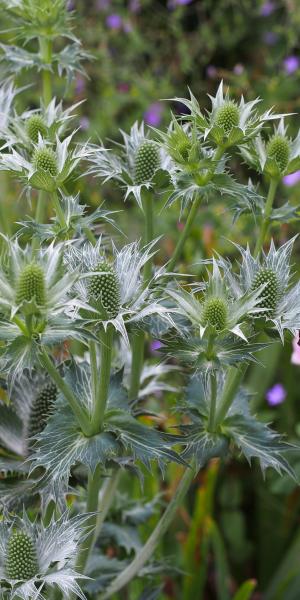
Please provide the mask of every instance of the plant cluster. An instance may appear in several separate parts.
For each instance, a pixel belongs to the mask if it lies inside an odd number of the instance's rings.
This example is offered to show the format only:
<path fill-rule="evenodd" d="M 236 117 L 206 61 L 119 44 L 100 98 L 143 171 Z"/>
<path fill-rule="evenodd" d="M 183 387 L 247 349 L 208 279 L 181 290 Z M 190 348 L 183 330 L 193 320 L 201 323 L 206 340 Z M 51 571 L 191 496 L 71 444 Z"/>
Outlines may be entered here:
<path fill-rule="evenodd" d="M 277 247 L 268 235 L 273 221 L 287 222 L 294 217 L 288 204 L 277 211 L 272 207 L 281 177 L 300 168 L 300 138 L 290 139 L 283 114 L 259 109 L 259 100 L 237 102 L 220 83 L 209 110 L 204 113 L 195 96 L 173 99 L 187 107 L 185 117 L 173 117 L 166 131 L 148 130 L 137 122 L 115 147 L 74 141 L 76 129 L 71 129 L 75 106 L 66 108 L 52 96 L 52 73 L 72 75 L 82 52 L 71 28 L 72 18 L 64 0 L 11 0 L 6 4 L 15 36 L 15 45 L 5 49 L 5 61 L 20 68 L 34 67 L 42 73 L 44 95 L 39 108 L 18 114 L 13 104 L 17 91 L 12 80 L 3 81 L 0 97 L 6 109 L 1 131 L 0 170 L 15 178 L 36 207 L 35 215 L 20 224 L 16 236 L 3 236 L 3 252 L 0 271 L 0 353 L 1 383 L 0 426 L 1 473 L 0 498 L 3 508 L 0 531 L 0 579 L 2 600 L 69 597 L 109 599 L 137 577 L 153 577 L 169 568 L 165 560 L 155 561 L 153 553 L 172 521 L 197 472 L 213 458 L 226 459 L 241 453 L 249 461 L 258 460 L 263 472 L 269 467 L 296 478 L 287 456 L 294 448 L 250 412 L 249 397 L 243 384 L 249 363 L 259 363 L 259 353 L 278 339 L 283 342 L 300 329 L 300 283 L 292 273 L 291 260 L 294 238 Z M 201 204 L 212 204 L 221 197 L 234 209 L 235 220 L 243 213 L 257 228 L 256 245 L 235 246 L 240 256 L 236 265 L 218 254 L 201 262 L 202 280 L 177 272 L 180 258 Z M 141 211 L 144 223 L 143 239 L 130 242 L 120 233 L 113 213 L 99 207 L 91 214 L 72 191 L 76 176 L 88 182 L 90 176 L 117 184 L 125 201 L 132 197 Z M 173 497 L 143 546 L 139 538 L 138 524 L 149 521 L 156 509 L 157 499 L 144 506 L 123 498 L 113 505 L 123 474 L 149 481 L 157 464 L 163 474 L 171 461 L 181 466 L 183 474 Z M 164 265 L 156 260 L 161 247 L 155 228 L 156 201 L 160 194 L 166 198 L 164 210 L 175 203 L 186 220 L 171 258 Z M 161 415 L 151 410 L 148 401 L 153 394 L 166 391 L 174 392 L 174 419 L 157 427 Z M 258 180 L 245 184 L 236 181 L 229 162 L 233 151 L 257 173 Z M 147 340 L 156 338 L 161 344 L 161 356 L 148 364 L 145 349 Z M 176 391 L 171 380 L 175 370 L 183 372 L 185 385 Z M 118 550 L 117 558 L 106 555 L 107 540 L 113 540 Z M 260 177 L 266 177 L 270 188 L 266 199 L 260 192 Z M 61 37 L 71 38 L 71 45 L 57 51 L 56 44 Z M 149 589 L 141 598 L 158 598 L 162 588 Z M 46 206 L 53 212 L 49 223 L 45 222 Z M 127 544 L 121 534 L 132 526 Z M 25 242 L 31 232 L 31 243 Z"/>

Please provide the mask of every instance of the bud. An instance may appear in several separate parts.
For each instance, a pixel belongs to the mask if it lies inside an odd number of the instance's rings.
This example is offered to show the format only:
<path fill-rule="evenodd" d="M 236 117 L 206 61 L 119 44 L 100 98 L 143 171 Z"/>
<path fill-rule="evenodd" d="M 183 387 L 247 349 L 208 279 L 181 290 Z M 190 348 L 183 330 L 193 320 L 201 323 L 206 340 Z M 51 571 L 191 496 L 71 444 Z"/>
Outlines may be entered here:
<path fill-rule="evenodd" d="M 45 276 L 42 267 L 35 263 L 31 263 L 26 266 L 21 273 L 17 284 L 16 299 L 17 304 L 22 304 L 23 301 L 31 302 L 34 298 L 38 306 L 44 306 L 46 300 L 45 285 Z"/>
<path fill-rule="evenodd" d="M 44 386 L 40 392 L 34 399 L 31 406 L 30 411 L 27 436 L 30 438 L 42 432 L 46 425 L 47 421 L 49 417 L 52 412 L 58 393 L 57 388 L 55 384 L 49 383 Z"/>
<path fill-rule="evenodd" d="M 239 125 L 239 109 L 235 102 L 229 101 L 217 109 L 215 116 L 215 125 L 216 125 L 224 129 L 225 133 L 229 134 L 232 128 Z"/>
<path fill-rule="evenodd" d="M 27 120 L 26 125 L 26 129 L 28 137 L 32 142 L 37 143 L 38 143 L 40 133 L 43 138 L 47 135 L 47 127 L 44 122 L 44 121 L 40 115 L 33 115 Z"/>
<path fill-rule="evenodd" d="M 120 304 L 120 298 L 119 283 L 115 272 L 112 266 L 104 260 L 93 270 L 104 273 L 97 275 L 91 277 L 89 288 L 89 296 L 97 300 L 100 299 L 103 306 L 108 314 L 109 318 L 114 318 L 118 315 Z"/>
<path fill-rule="evenodd" d="M 137 150 L 135 157 L 134 171 L 135 173 L 135 183 L 138 185 L 151 180 L 156 170 L 159 166 L 160 162 L 159 153 L 158 149 L 155 143 L 150 141 L 146 141 L 141 144 Z"/>
<path fill-rule="evenodd" d="M 58 170 L 56 156 L 53 150 L 47 147 L 44 147 L 39 149 L 35 150 L 33 158 L 33 162 L 36 170 L 43 170 L 49 172 L 54 178 L 57 174 Z"/>
<path fill-rule="evenodd" d="M 274 312 L 276 308 L 279 297 L 279 282 L 276 273 L 271 269 L 267 268 L 263 268 L 258 272 L 254 278 L 252 286 L 252 290 L 257 290 L 262 284 L 267 284 L 261 293 L 261 297 L 264 299 L 256 305 L 260 308 L 264 308 L 269 309 L 262 313 L 263 316 L 267 316 L 271 317 Z"/>
<path fill-rule="evenodd" d="M 36 550 L 33 541 L 27 533 L 23 531 L 17 531 L 12 534 L 7 544 L 6 567 L 6 574 L 8 578 L 15 580 L 28 580 L 34 577 L 39 571 Z"/>
<path fill-rule="evenodd" d="M 289 160 L 290 152 L 289 143 L 288 139 L 283 136 L 279 135 L 274 135 L 269 141 L 267 147 L 267 153 L 268 157 L 274 159 L 282 172 L 284 172 L 288 164 Z"/>
<path fill-rule="evenodd" d="M 213 326 L 218 332 L 224 329 L 226 325 L 227 319 L 228 310 L 226 302 L 221 298 L 216 297 L 212 297 L 205 301 L 203 307 L 203 311 L 202 315 L 204 324 Z"/>

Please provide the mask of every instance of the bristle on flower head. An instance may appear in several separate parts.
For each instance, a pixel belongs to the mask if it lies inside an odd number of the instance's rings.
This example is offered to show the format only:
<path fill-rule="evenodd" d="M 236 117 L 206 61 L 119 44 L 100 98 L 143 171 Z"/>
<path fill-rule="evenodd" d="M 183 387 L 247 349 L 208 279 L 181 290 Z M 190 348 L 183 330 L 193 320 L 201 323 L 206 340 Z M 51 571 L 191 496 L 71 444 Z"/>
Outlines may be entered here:
<path fill-rule="evenodd" d="M 235 102 L 231 101 L 227 101 L 224 105 L 217 109 L 215 116 L 215 124 L 220 127 L 223 128 L 226 134 L 230 133 L 232 128 L 239 125 L 239 109 Z"/>
<path fill-rule="evenodd" d="M 276 273 L 272 269 L 266 268 L 262 268 L 256 275 L 253 281 L 252 288 L 254 290 L 258 289 L 262 284 L 267 284 L 261 293 L 263 300 L 259 302 L 258 307 L 268 309 L 262 313 L 264 317 L 265 316 L 271 317 L 276 307 L 279 297 L 279 282 Z"/>
<path fill-rule="evenodd" d="M 6 553 L 6 574 L 10 579 L 17 580 L 28 580 L 34 577 L 39 572 L 36 549 L 33 541 L 27 533 L 23 531 L 14 531 L 8 541 Z"/>
<path fill-rule="evenodd" d="M 290 151 L 288 139 L 286 137 L 275 134 L 269 141 L 267 147 L 267 153 L 268 157 L 274 159 L 282 172 L 285 170 L 288 164 L 290 155 Z"/>
<path fill-rule="evenodd" d="M 39 306 L 43 306 L 46 300 L 45 281 L 45 276 L 42 267 L 35 263 L 29 263 L 23 270 L 20 275 L 17 283 L 16 300 L 17 304 L 21 304 L 25 301 L 29 302 L 34 299 Z"/>
<path fill-rule="evenodd" d="M 57 397 L 58 391 L 56 385 L 52 383 L 49 383 L 44 386 L 40 392 L 33 401 L 31 406 L 28 427 L 28 433 L 27 431 L 28 439 L 42 432 L 46 425 L 48 419 L 52 411 Z"/>
<path fill-rule="evenodd" d="M 138 185 L 151 180 L 156 170 L 159 166 L 160 159 L 159 158 L 159 152 L 157 147 L 155 143 L 151 141 L 146 141 L 141 144 L 137 150 L 135 157 L 134 169 L 135 175 L 135 183 Z"/>
<path fill-rule="evenodd" d="M 202 316 L 204 324 L 213 326 L 217 331 L 221 331 L 225 328 L 227 320 L 227 316 L 228 310 L 227 305 L 224 299 L 216 297 L 213 297 L 208 299 L 204 302 Z"/>
<path fill-rule="evenodd" d="M 39 148 L 35 151 L 33 158 L 33 162 L 36 170 L 43 170 L 48 172 L 54 177 L 56 176 L 58 171 L 57 162 L 56 156 L 53 150 L 47 147 Z"/>
<path fill-rule="evenodd" d="M 108 314 L 109 318 L 114 318 L 119 314 L 120 299 L 119 283 L 114 269 L 108 262 L 104 261 L 97 265 L 97 266 L 94 270 L 103 273 L 91 277 L 89 287 L 89 296 L 93 299 L 100 300 Z"/>
<path fill-rule="evenodd" d="M 44 121 L 40 115 L 33 115 L 27 120 L 26 125 L 26 129 L 28 137 L 32 142 L 37 143 L 38 143 L 39 137 L 39 133 L 42 137 L 46 137 L 47 131 L 47 127 Z"/>

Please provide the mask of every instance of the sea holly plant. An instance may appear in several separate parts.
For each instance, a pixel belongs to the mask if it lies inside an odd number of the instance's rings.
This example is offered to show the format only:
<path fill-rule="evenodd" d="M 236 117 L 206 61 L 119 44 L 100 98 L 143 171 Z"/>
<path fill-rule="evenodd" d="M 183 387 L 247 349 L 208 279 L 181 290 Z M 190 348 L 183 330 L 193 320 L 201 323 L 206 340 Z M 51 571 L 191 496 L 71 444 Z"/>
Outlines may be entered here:
<path fill-rule="evenodd" d="M 76 104 L 68 107 L 56 95 L 54 73 L 72 75 L 85 56 L 72 28 L 76 21 L 65 0 L 12 0 L 5 4 L 7 20 L 11 19 L 11 45 L 3 45 L 2 60 L 11 76 L 0 88 L 1 128 L 0 171 L 17 181 L 30 214 L 14 225 L 16 233 L 11 237 L 1 231 L 2 251 L 0 270 L 0 504 L 0 588 L 2 600 L 21 599 L 85 598 L 110 599 L 136 579 L 145 589 L 140 599 L 159 598 L 160 582 L 146 582 L 171 570 L 167 556 L 157 562 L 155 550 L 174 519 L 196 474 L 216 458 L 226 467 L 231 459 L 258 463 L 263 473 L 269 468 L 296 479 L 288 454 L 299 451 L 267 424 L 252 414 L 246 376 L 249 363 L 259 363 L 264 350 L 278 340 L 282 343 L 300 329 L 300 284 L 293 269 L 292 254 L 297 237 L 281 243 L 272 239 L 271 224 L 279 218 L 288 224 L 291 212 L 274 204 L 281 177 L 299 168 L 299 135 L 290 141 L 283 115 L 270 110 L 261 111 L 259 100 L 234 99 L 221 82 L 207 113 L 192 93 L 188 99 L 176 98 L 189 109 L 185 116 L 171 116 L 165 132 L 135 122 L 129 133 L 121 132 L 123 143 L 101 143 L 77 139 Z M 232 226 L 230 259 L 216 252 L 196 264 L 183 266 L 185 243 L 198 217 L 199 208 L 214 207 L 219 200 L 234 206 L 236 218 L 242 212 L 256 230 L 256 244 L 240 245 Z M 135 199 L 142 215 L 143 229 L 133 241 L 131 232 L 122 232 L 118 212 L 111 206 L 99 206 L 93 211 L 82 203 L 77 186 L 78 178 L 86 185 L 113 185 L 122 200 Z M 164 258 L 154 219 L 160 195 L 166 200 L 160 219 L 170 209 L 186 220 L 173 252 Z M 27 67 L 42 73 L 42 97 L 37 108 L 15 106 L 15 97 L 22 98 L 22 88 L 17 88 L 13 78 Z M 183 472 L 171 499 L 158 516 L 154 510 L 158 496 L 147 497 L 157 477 L 170 477 L 170 462 Z M 258 173 L 257 181 L 239 181 L 232 169 L 231 152 Z M 274 133 L 270 132 L 269 121 L 275 121 Z"/>

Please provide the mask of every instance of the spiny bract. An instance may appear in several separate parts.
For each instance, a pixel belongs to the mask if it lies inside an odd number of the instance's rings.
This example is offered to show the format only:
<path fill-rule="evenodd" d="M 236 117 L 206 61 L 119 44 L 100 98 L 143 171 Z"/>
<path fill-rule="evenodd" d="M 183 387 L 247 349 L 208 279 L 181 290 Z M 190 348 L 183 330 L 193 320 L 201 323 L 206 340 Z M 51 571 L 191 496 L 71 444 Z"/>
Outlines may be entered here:
<path fill-rule="evenodd" d="M 262 284 L 267 284 L 261 293 L 262 298 L 264 298 L 258 305 L 259 308 L 264 308 L 269 309 L 262 313 L 262 316 L 272 316 L 277 304 L 279 296 L 279 282 L 276 273 L 272 269 L 266 268 L 262 268 L 255 276 L 253 281 L 252 288 L 254 290 L 258 289 Z"/>
<path fill-rule="evenodd" d="M 227 320 L 227 316 L 228 310 L 227 305 L 224 299 L 216 297 L 212 297 L 204 302 L 202 316 L 204 324 L 213 326 L 217 331 L 221 331 L 225 328 Z"/>
<path fill-rule="evenodd" d="M 54 406 L 57 396 L 57 388 L 55 384 L 49 383 L 44 386 L 40 392 L 36 397 L 32 403 L 31 407 L 27 434 L 29 439 L 30 438 L 42 432 L 46 425 L 48 418 L 50 415 Z"/>
<path fill-rule="evenodd" d="M 17 283 L 16 300 L 17 304 L 21 304 L 25 301 L 29 302 L 34 299 L 39 306 L 43 306 L 46 300 L 45 283 L 45 278 L 43 270 L 41 266 L 35 263 L 31 263 L 24 267 L 24 268 L 20 275 Z"/>
<path fill-rule="evenodd" d="M 37 143 L 38 143 L 40 133 L 43 138 L 47 135 L 47 127 L 44 121 L 40 115 L 33 115 L 27 120 L 26 125 L 26 129 L 28 137 L 32 142 Z"/>
<path fill-rule="evenodd" d="M 232 101 L 227 101 L 224 105 L 217 109 L 215 116 L 215 125 L 222 127 L 227 135 L 233 127 L 239 125 L 239 109 L 237 105 Z"/>
<path fill-rule="evenodd" d="M 43 147 L 36 150 L 33 157 L 33 162 L 36 170 L 43 170 L 48 172 L 54 177 L 56 176 L 58 171 L 57 164 L 56 156 L 53 150 L 47 147 Z"/>
<path fill-rule="evenodd" d="M 7 577 L 13 580 L 28 580 L 34 577 L 39 572 L 36 550 L 33 541 L 27 533 L 23 531 L 15 531 L 11 536 L 7 544 L 6 559 L 6 573 Z"/>
<path fill-rule="evenodd" d="M 119 285 L 116 274 L 113 267 L 107 262 L 103 261 L 96 266 L 95 271 L 103 272 L 102 276 L 99 274 L 91 277 L 89 288 L 89 296 L 97 300 L 100 299 L 103 306 L 107 312 L 109 318 L 114 318 L 118 315 L 120 304 L 120 296 Z"/>
<path fill-rule="evenodd" d="M 274 135 L 268 142 L 267 151 L 268 157 L 274 159 L 282 172 L 286 169 L 289 161 L 290 152 L 288 139 L 282 136 L 278 135 Z"/>
<path fill-rule="evenodd" d="M 135 183 L 138 185 L 151 180 L 156 170 L 159 166 L 160 159 L 159 158 L 159 152 L 157 147 L 155 143 L 150 141 L 146 141 L 141 144 L 137 150 L 135 157 L 134 171 L 135 173 Z"/>

